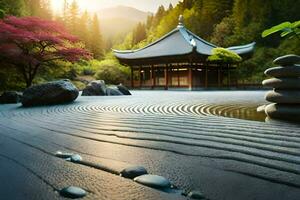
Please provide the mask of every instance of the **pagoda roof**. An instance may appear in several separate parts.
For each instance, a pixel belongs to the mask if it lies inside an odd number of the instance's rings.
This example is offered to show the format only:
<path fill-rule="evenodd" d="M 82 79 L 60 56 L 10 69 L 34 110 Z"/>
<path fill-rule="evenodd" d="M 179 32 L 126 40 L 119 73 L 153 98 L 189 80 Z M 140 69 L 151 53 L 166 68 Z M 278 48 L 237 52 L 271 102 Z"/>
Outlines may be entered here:
<path fill-rule="evenodd" d="M 142 48 L 135 50 L 112 50 L 117 58 L 123 60 L 134 60 L 154 58 L 163 57 L 178 56 L 187 55 L 195 53 L 204 56 L 208 56 L 212 55 L 212 49 L 216 48 L 217 46 L 204 40 L 184 27 L 182 20 L 181 16 L 178 26 L 170 32 L 154 42 Z M 255 46 L 255 42 L 245 45 L 229 47 L 227 49 L 237 53 L 242 56 L 253 52 Z"/>

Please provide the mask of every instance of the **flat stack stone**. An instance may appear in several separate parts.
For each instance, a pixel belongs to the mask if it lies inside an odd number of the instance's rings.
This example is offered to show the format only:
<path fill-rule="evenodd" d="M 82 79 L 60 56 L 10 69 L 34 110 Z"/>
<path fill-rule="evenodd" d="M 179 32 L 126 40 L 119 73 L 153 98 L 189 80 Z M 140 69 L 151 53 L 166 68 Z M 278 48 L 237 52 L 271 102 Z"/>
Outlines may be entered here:
<path fill-rule="evenodd" d="M 295 121 L 300 121 L 300 56 L 294 55 L 287 55 L 278 58 L 274 60 L 274 64 L 281 66 L 271 68 L 266 70 L 265 73 L 268 76 L 275 77 L 270 79 L 264 80 L 262 84 L 266 87 L 272 87 L 273 91 L 268 92 L 265 97 L 266 100 L 273 103 L 265 107 L 265 112 L 270 118 Z"/>

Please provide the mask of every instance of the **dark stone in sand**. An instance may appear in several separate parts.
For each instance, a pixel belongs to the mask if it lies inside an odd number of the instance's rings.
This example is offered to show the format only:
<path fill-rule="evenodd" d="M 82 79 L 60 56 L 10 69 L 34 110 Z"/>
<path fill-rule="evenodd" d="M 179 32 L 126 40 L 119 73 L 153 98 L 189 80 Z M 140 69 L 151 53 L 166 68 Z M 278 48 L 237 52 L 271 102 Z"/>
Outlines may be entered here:
<path fill-rule="evenodd" d="M 82 92 L 82 96 L 105 96 L 106 94 L 106 86 L 104 81 L 102 80 L 98 80 L 90 82 Z"/>
<path fill-rule="evenodd" d="M 161 176 L 155 175 L 143 175 L 135 178 L 134 181 L 135 181 L 143 185 L 145 185 L 153 188 L 162 189 L 166 189 L 171 187 L 171 183 L 165 178 Z"/>
<path fill-rule="evenodd" d="M 109 96 L 121 96 L 124 94 L 116 88 L 107 88 L 106 91 L 106 95 Z"/>
<path fill-rule="evenodd" d="M 55 154 L 56 157 L 63 158 L 64 159 L 71 158 L 71 156 L 75 155 L 72 153 L 68 153 L 59 151 L 58 150 Z"/>
<path fill-rule="evenodd" d="M 280 78 L 285 77 L 300 77 L 300 66 L 289 66 L 283 67 L 279 66 L 281 67 L 275 67 L 267 69 L 264 73 L 269 76 Z"/>
<path fill-rule="evenodd" d="M 262 83 L 264 86 L 279 89 L 300 89 L 300 78 L 279 78 L 281 79 L 275 78 L 271 78 L 273 79 L 268 79 L 263 81 Z"/>
<path fill-rule="evenodd" d="M 140 166 L 135 166 L 133 167 L 129 167 L 121 171 L 121 173 L 120 173 L 122 177 L 133 179 L 136 177 L 146 174 L 147 174 L 147 170 L 144 167 Z"/>
<path fill-rule="evenodd" d="M 118 90 L 124 95 L 131 95 L 131 94 L 128 89 L 128 88 L 124 86 L 121 84 L 117 86 Z"/>
<path fill-rule="evenodd" d="M 293 105 L 289 104 L 271 104 L 267 106 L 266 105 L 265 113 L 271 118 L 285 120 L 298 121 L 299 123 L 300 119 L 300 104 Z"/>
<path fill-rule="evenodd" d="M 285 90 L 286 91 L 280 90 L 275 90 L 267 93 L 265 99 L 270 102 L 277 103 L 294 104 L 300 104 L 300 91 L 296 91 L 290 90 L 291 91 Z"/>
<path fill-rule="evenodd" d="M 60 191 L 60 195 L 67 198 L 71 198 L 73 199 L 77 198 L 81 198 L 85 196 L 86 196 L 87 192 L 81 188 L 73 186 L 69 186 L 69 187 L 64 188 Z"/>
<path fill-rule="evenodd" d="M 300 56 L 295 55 L 291 54 L 289 55 L 287 55 L 276 58 L 273 62 L 274 62 L 274 64 L 283 66 L 287 66 L 295 64 L 300 64 Z"/>
<path fill-rule="evenodd" d="M 0 104 L 13 104 L 18 103 L 20 102 L 22 97 L 22 93 L 14 91 L 7 91 L 3 93 L 0 97 Z"/>
<path fill-rule="evenodd" d="M 78 97 L 79 93 L 78 89 L 68 80 L 61 80 L 57 81 L 49 82 L 47 83 L 33 86 L 25 90 L 23 94 L 22 101 L 23 106 L 27 107 L 34 106 L 45 105 L 60 104 L 65 103 L 72 102 Z"/>
<path fill-rule="evenodd" d="M 205 196 L 199 191 L 191 191 L 190 193 L 189 191 L 188 197 L 194 199 L 199 199 L 200 200 L 205 199 Z"/>

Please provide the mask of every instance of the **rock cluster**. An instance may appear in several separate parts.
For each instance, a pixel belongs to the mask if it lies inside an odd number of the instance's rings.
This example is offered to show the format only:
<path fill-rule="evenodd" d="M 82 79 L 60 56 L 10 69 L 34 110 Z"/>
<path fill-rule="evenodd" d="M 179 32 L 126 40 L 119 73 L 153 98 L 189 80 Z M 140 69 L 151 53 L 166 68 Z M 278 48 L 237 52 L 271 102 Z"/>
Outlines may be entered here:
<path fill-rule="evenodd" d="M 34 106 L 46 105 L 59 104 L 71 102 L 75 100 L 78 97 L 79 93 L 78 89 L 68 80 L 58 80 L 60 81 L 55 81 L 42 84 L 33 86 L 26 89 L 23 93 L 22 102 L 23 106 L 27 107 Z"/>
<path fill-rule="evenodd" d="M 18 103 L 20 102 L 22 97 L 22 93 L 14 91 L 7 91 L 3 93 L 0 97 L 0 104 L 13 104 Z"/>
<path fill-rule="evenodd" d="M 106 86 L 104 81 L 102 80 L 96 80 L 98 81 L 94 81 L 90 82 L 82 92 L 82 96 L 105 96 L 106 94 Z"/>
<path fill-rule="evenodd" d="M 274 67 L 266 70 L 265 73 L 266 75 L 274 77 L 263 81 L 263 86 L 275 88 L 273 90 L 268 92 L 265 97 L 267 101 L 272 102 L 272 104 L 267 105 L 265 108 L 265 112 L 267 116 L 271 118 L 285 120 L 300 121 L 300 65 L 296 65 L 300 63 L 300 56 L 294 55 L 287 55 L 278 58 L 274 60 L 274 64 L 279 65 L 279 67 Z"/>
<path fill-rule="evenodd" d="M 82 92 L 82 96 L 116 96 L 127 95 L 131 95 L 131 94 L 127 88 L 121 84 L 117 86 L 113 86 L 107 87 L 104 81 L 102 80 L 97 80 L 95 81 L 91 81 Z"/>

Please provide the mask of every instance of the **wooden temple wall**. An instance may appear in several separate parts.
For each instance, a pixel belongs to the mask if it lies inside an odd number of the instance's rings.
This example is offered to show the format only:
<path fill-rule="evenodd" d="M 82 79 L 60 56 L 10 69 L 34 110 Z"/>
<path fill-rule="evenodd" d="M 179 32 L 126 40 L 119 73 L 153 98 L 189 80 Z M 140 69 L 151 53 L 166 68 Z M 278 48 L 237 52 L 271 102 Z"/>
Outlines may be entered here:
<path fill-rule="evenodd" d="M 182 66 L 173 66 L 167 65 L 163 67 L 145 66 L 132 68 L 131 79 L 131 88 L 153 88 L 151 89 L 160 88 L 166 89 L 171 88 L 186 88 L 192 90 L 192 89 L 229 87 L 236 86 L 237 82 L 236 77 L 233 77 L 234 71 L 233 69 L 217 67 L 213 68 L 206 67 Z"/>

